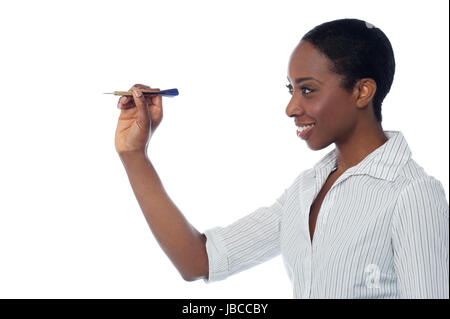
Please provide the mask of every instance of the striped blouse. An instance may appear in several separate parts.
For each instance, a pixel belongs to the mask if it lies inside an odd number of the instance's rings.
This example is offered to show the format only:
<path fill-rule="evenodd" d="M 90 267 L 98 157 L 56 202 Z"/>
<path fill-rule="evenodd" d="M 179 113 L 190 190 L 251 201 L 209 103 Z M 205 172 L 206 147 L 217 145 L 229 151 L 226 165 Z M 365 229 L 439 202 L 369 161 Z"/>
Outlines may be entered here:
<path fill-rule="evenodd" d="M 411 157 L 411 152 L 401 132 L 397 131 L 384 131 L 388 140 L 364 158 L 361 162 L 345 171 L 335 182 L 324 198 L 317 220 L 314 236 L 311 243 L 309 229 L 309 218 L 310 206 L 331 172 L 337 168 L 336 148 L 324 156 L 313 168 L 302 172 L 271 206 L 258 208 L 250 214 L 225 227 L 217 227 L 206 230 L 206 248 L 209 261 L 209 278 L 205 279 L 206 283 L 220 280 L 259 264 L 281 254 L 289 277 L 292 283 L 294 298 L 449 298 L 449 209 L 442 184 L 435 178 L 428 175 Z"/>

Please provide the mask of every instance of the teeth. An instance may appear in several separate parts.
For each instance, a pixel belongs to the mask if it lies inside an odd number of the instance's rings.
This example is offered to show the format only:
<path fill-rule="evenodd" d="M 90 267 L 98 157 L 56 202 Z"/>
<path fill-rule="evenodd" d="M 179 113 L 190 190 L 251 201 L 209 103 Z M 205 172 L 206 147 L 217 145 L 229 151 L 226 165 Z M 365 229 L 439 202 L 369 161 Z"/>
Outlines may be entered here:
<path fill-rule="evenodd" d="M 300 132 L 304 131 L 306 129 L 314 126 L 316 124 L 310 124 L 312 125 L 302 126 L 297 126 L 297 130 Z"/>

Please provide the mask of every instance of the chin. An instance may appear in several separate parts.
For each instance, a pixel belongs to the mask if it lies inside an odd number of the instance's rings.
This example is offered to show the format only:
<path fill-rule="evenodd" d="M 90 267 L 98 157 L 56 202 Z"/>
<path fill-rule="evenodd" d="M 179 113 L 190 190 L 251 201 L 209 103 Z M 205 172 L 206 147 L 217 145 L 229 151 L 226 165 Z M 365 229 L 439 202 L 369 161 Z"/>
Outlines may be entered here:
<path fill-rule="evenodd" d="M 311 150 L 316 151 L 323 149 L 325 147 L 318 147 L 315 145 L 310 145 L 308 142 L 308 146 Z"/>
<path fill-rule="evenodd" d="M 321 150 L 327 147 L 332 144 L 332 142 L 328 143 L 315 143 L 311 140 L 310 139 L 306 141 L 306 142 L 308 146 L 311 150 L 316 151 Z"/>

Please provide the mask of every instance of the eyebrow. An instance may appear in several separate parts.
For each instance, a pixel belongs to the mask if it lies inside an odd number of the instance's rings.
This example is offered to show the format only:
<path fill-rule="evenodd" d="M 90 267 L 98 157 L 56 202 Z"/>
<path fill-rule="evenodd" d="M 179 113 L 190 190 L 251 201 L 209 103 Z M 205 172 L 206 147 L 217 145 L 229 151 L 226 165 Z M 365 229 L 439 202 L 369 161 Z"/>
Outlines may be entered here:
<path fill-rule="evenodd" d="M 309 80 L 314 80 L 320 83 L 323 83 L 317 79 L 316 79 L 313 77 L 304 77 L 302 78 L 296 78 L 294 82 L 297 84 L 298 84 L 304 81 Z M 290 77 L 287 77 L 288 81 L 290 81 L 289 78 Z"/>

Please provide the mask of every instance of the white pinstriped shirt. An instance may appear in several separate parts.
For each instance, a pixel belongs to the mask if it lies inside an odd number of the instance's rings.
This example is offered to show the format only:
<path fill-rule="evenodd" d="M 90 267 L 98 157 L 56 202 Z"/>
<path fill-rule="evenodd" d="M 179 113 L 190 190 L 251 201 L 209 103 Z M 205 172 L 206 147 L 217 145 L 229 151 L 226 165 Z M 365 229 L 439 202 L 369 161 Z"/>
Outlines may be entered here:
<path fill-rule="evenodd" d="M 356 165 L 348 169 L 337 179 L 324 198 L 318 215 L 314 236 L 311 244 L 309 229 L 309 218 L 310 206 L 331 172 L 337 168 L 337 157 L 334 149 L 321 159 L 313 168 L 302 172 L 295 180 L 271 206 L 261 208 L 225 227 L 217 227 L 204 231 L 207 238 L 206 248 L 209 261 L 209 279 L 204 279 L 206 283 L 224 279 L 229 276 L 259 264 L 281 254 L 289 277 L 293 285 L 293 298 L 449 298 L 449 209 L 442 184 L 435 178 L 428 175 L 411 157 L 411 152 L 401 132 L 397 131 L 384 131 L 388 140 Z"/>

